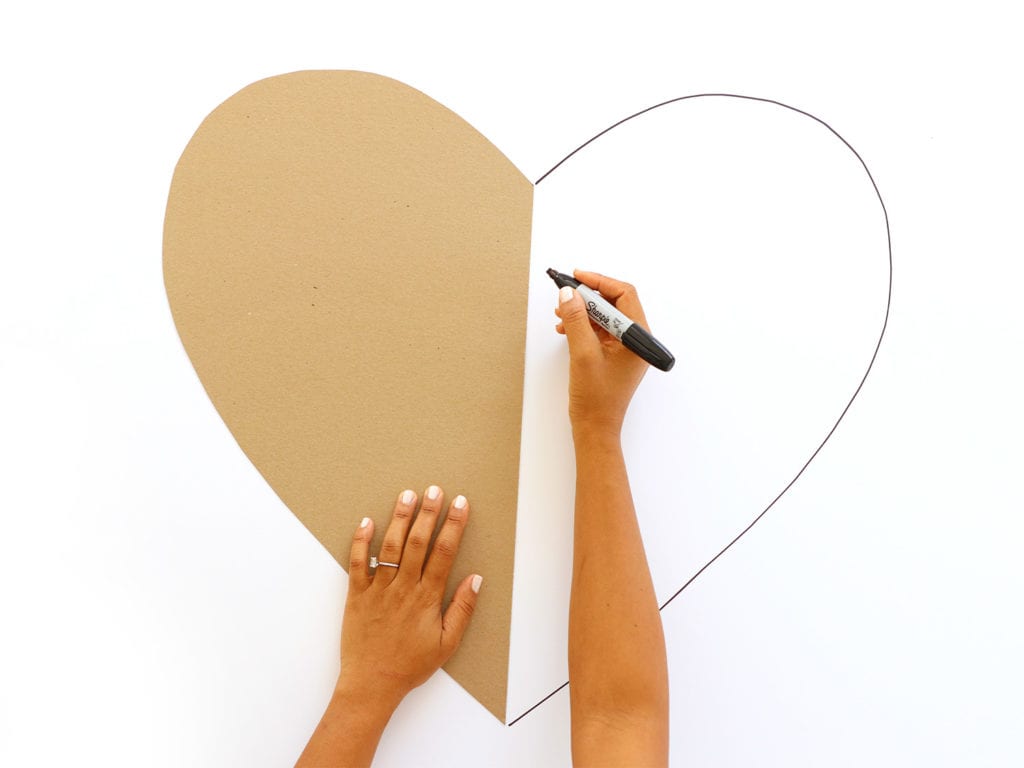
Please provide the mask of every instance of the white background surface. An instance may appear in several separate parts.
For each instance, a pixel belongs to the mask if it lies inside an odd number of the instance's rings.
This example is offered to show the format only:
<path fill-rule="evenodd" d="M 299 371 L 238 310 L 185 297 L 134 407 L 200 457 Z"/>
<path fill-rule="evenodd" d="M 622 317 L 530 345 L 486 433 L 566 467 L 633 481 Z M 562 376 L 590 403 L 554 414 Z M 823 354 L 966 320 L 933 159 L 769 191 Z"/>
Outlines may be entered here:
<path fill-rule="evenodd" d="M 383 73 L 417 87 L 464 116 L 534 180 L 580 142 L 629 113 L 674 96 L 714 90 L 765 96 L 801 107 L 827 120 L 864 155 L 890 208 L 895 262 L 893 313 L 875 372 L 836 435 L 797 485 L 750 534 L 664 611 L 673 701 L 674 766 L 1018 765 L 1024 758 L 1017 732 L 1022 718 L 1022 466 L 1021 174 L 1018 30 L 995 4 L 951 11 L 931 5 L 724 4 L 698 9 L 450 5 L 132 6 L 107 3 L 9 10 L 0 33 L 3 93 L 0 270 L 0 765 L 291 765 L 322 711 L 334 674 L 345 575 L 276 498 L 237 447 L 202 391 L 173 329 L 162 285 L 160 259 L 163 208 L 174 162 L 203 117 L 227 96 L 260 77 L 307 68 L 355 68 Z M 731 300 L 711 260 L 674 265 L 664 259 L 635 267 L 655 328 L 683 325 L 675 379 L 646 380 L 629 436 L 634 464 L 685 449 L 676 481 L 694 495 L 669 514 L 642 512 L 650 549 L 699 560 L 698 541 L 725 504 L 775 477 L 765 468 L 804 433 L 770 428 L 788 408 L 803 415 L 822 390 L 775 386 L 773 409 L 758 406 L 764 376 L 740 374 L 745 358 L 727 356 L 757 322 L 746 302 L 732 325 L 696 326 L 669 313 L 651 271 L 713 285 L 701 299 L 706 312 Z M 505 728 L 441 673 L 402 703 L 377 751 L 379 765 L 564 765 L 569 763 L 567 695 L 563 692 L 512 728 Z M 692 433 L 642 430 L 669 381 L 689 382 L 695 399 L 677 404 Z M 832 270 L 836 301 L 874 313 L 872 273 L 848 273 Z M 552 587 L 526 567 L 521 527 L 515 610 Z M 541 665 L 520 677 L 519 697 L 549 672 Z M 858 319 L 837 349 L 845 350 L 870 333 Z M 817 353 L 794 375 L 802 383 L 823 370 Z M 557 268 L 587 265 L 583 252 L 558 256 Z M 742 418 L 717 420 L 730 403 L 749 410 Z M 688 370 L 680 348 L 708 361 Z M 531 347 L 530 366 L 555 364 Z M 550 202 L 541 223 L 564 221 Z M 608 252 L 601 268 L 629 262 Z M 730 464 L 708 463 L 705 445 Z M 784 323 L 789 304 L 767 318 Z M 697 483 L 717 470 L 723 482 Z"/>

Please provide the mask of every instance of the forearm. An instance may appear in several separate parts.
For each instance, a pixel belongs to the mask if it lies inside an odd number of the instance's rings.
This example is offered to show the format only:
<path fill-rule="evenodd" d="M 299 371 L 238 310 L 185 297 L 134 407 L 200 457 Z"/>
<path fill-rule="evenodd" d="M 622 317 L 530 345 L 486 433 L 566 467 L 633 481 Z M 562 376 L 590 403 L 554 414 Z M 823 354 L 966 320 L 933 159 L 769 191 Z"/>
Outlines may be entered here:
<path fill-rule="evenodd" d="M 373 690 L 358 691 L 343 685 L 338 685 L 322 718 L 297 763 L 295 768 L 344 768 L 370 766 L 383 730 L 399 701 L 385 700 L 376 696 Z"/>
<path fill-rule="evenodd" d="M 632 500 L 621 446 L 617 435 L 577 430 L 574 435 L 577 467 L 572 588 L 569 627 L 569 666 L 573 717 L 606 716 L 633 713 L 667 715 L 668 702 L 666 653 L 660 616 Z"/>

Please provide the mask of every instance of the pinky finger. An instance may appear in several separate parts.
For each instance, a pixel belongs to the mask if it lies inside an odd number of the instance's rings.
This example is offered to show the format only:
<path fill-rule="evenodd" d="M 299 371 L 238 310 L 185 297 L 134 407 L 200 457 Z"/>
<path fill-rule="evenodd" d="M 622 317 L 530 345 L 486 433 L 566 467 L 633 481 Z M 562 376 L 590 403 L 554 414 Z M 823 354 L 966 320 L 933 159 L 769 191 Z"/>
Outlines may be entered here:
<path fill-rule="evenodd" d="M 354 536 L 350 553 L 349 568 L 349 589 L 363 591 L 370 585 L 371 579 L 368 570 L 370 546 L 374 529 L 373 522 L 369 517 L 364 517 Z"/>

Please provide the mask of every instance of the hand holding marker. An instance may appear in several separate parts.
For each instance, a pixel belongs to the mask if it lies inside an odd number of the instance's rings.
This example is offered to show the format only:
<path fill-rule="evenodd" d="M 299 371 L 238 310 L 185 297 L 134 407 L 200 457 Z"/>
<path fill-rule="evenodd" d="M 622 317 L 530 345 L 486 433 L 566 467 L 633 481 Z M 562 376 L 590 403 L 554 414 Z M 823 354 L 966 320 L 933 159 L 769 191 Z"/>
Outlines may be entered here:
<path fill-rule="evenodd" d="M 664 371 L 670 370 L 675 362 L 673 355 L 656 339 L 647 331 L 618 310 L 595 290 L 581 283 L 570 276 L 548 268 L 547 273 L 559 288 L 568 286 L 577 290 L 583 299 L 590 318 L 623 344 L 628 349 L 653 366 Z"/>

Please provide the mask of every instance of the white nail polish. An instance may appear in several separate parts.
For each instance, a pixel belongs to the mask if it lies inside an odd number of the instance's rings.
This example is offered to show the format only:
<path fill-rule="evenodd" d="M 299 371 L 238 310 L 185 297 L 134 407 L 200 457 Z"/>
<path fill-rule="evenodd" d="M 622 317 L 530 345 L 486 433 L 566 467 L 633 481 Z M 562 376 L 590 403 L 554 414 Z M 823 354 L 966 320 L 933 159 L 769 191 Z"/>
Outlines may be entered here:
<path fill-rule="evenodd" d="M 412 503 L 415 497 L 414 491 L 410 490 L 405 490 L 401 495 L 401 502 L 407 505 Z"/>
<path fill-rule="evenodd" d="M 427 491 L 427 497 L 431 500 L 435 500 L 439 497 L 441 490 L 437 485 L 431 485 Z"/>
<path fill-rule="evenodd" d="M 361 528 L 365 528 L 370 522 L 370 518 L 368 517 L 364 517 L 361 522 L 359 527 Z"/>
<path fill-rule="evenodd" d="M 474 593 L 478 593 L 480 589 L 483 579 L 481 575 L 473 575 L 471 582 L 471 587 Z"/>
<path fill-rule="evenodd" d="M 564 303 L 571 300 L 573 296 L 573 289 L 569 286 L 563 286 L 559 291 L 559 299 L 560 303 Z"/>
<path fill-rule="evenodd" d="M 467 501 L 465 497 L 460 494 L 455 498 L 453 502 L 453 506 L 457 509 L 463 509 L 467 506 Z"/>

